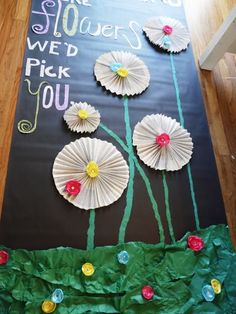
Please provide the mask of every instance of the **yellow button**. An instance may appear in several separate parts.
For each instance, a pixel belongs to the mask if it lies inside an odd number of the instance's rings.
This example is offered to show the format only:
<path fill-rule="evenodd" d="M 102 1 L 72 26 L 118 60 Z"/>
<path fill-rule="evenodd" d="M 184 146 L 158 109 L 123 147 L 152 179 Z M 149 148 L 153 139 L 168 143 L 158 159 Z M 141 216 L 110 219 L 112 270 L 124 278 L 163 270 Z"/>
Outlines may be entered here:
<path fill-rule="evenodd" d="M 97 163 L 93 161 L 91 161 L 87 164 L 86 171 L 88 176 L 92 178 L 96 178 L 99 174 L 99 168 Z"/>
<path fill-rule="evenodd" d="M 45 313 L 50 313 L 54 312 L 56 308 L 56 304 L 50 300 L 45 300 L 42 304 L 42 311 Z"/>
<path fill-rule="evenodd" d="M 221 285 L 220 281 L 216 279 L 212 279 L 211 281 L 211 285 L 215 293 L 216 294 L 220 294 L 221 292 Z"/>
<path fill-rule="evenodd" d="M 126 78 L 129 74 L 128 70 L 125 68 L 121 68 L 123 67 L 119 68 L 117 71 L 117 74 L 121 77 Z"/>
<path fill-rule="evenodd" d="M 87 119 L 89 115 L 87 111 L 83 109 L 82 109 L 78 111 L 78 116 L 80 119 L 85 120 Z"/>
<path fill-rule="evenodd" d="M 82 271 L 85 276 L 91 276 L 93 275 L 95 271 L 94 266 L 90 263 L 86 263 L 82 265 Z"/>

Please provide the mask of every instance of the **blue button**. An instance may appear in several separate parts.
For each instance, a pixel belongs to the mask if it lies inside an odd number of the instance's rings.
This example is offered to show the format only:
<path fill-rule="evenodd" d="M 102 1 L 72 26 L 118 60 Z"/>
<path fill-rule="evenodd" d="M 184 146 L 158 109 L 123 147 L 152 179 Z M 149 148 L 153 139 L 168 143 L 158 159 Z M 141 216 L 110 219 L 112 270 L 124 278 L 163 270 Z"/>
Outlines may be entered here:
<path fill-rule="evenodd" d="M 169 47 L 171 45 L 171 41 L 170 37 L 166 35 L 165 37 L 164 35 L 163 42 L 164 46 Z"/>
<path fill-rule="evenodd" d="M 213 240 L 213 244 L 216 246 L 221 246 L 221 239 L 219 238 L 217 238 Z"/>
<path fill-rule="evenodd" d="M 58 304 L 62 302 L 64 298 L 64 294 L 62 290 L 60 289 L 56 289 L 53 293 L 51 299 L 54 303 Z"/>
<path fill-rule="evenodd" d="M 121 67 L 122 69 L 122 64 L 120 63 L 114 63 L 116 62 L 112 63 L 110 66 L 110 70 L 111 68 L 112 72 L 117 72 Z"/>
<path fill-rule="evenodd" d="M 213 286 L 207 285 L 205 285 L 202 289 L 202 294 L 205 299 L 207 302 L 211 302 L 213 301 L 215 297 L 215 293 L 212 287 Z"/>
<path fill-rule="evenodd" d="M 118 260 L 120 264 L 127 264 L 129 260 L 129 255 L 127 251 L 121 251 L 118 255 Z"/>

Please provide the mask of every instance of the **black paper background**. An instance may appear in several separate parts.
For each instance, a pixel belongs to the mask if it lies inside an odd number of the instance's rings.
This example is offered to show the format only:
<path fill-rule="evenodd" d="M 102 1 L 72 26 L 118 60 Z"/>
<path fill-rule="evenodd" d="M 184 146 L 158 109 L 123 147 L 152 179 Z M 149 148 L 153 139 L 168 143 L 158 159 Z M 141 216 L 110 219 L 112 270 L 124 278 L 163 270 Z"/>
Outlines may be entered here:
<path fill-rule="evenodd" d="M 45 79 L 53 86 L 57 83 L 70 84 L 70 101 L 86 101 L 99 109 L 103 122 L 125 140 L 125 130 L 123 114 L 122 98 L 112 95 L 98 84 L 93 75 L 93 68 L 95 61 L 101 54 L 113 50 L 130 51 L 142 59 L 149 68 L 151 76 L 150 87 L 142 94 L 129 100 L 129 104 L 132 127 L 146 115 L 153 113 L 162 113 L 179 120 L 169 54 L 162 52 L 150 44 L 140 29 L 148 18 L 155 15 L 165 15 L 178 19 L 186 24 L 183 7 L 172 7 L 158 0 L 154 3 L 135 0 L 91 0 L 92 7 L 78 5 L 80 20 L 87 16 L 91 22 L 93 33 L 96 29 L 96 23 L 124 26 L 125 30 L 119 30 L 118 39 L 79 33 L 71 38 L 64 33 L 60 39 L 53 36 L 53 25 L 55 18 L 51 18 L 51 25 L 48 34 L 38 35 L 31 31 L 31 25 L 44 21 L 42 16 L 31 14 L 31 18 L 28 35 L 32 41 L 52 40 L 70 43 L 78 47 L 79 52 L 76 57 L 66 58 L 63 53 L 57 56 L 26 49 L 24 65 L 28 57 L 46 61 L 48 65 L 62 65 L 71 68 L 70 72 L 71 78 L 62 80 L 39 77 L 38 70 L 33 70 L 31 78 L 33 91 Z M 48 109 L 40 108 L 37 130 L 31 134 L 20 134 L 17 129 L 18 121 L 24 119 L 34 120 L 36 100 L 28 92 L 23 69 L 22 79 L 15 121 L 15 127 L 10 157 L 1 224 L 1 243 L 13 248 L 42 249 L 59 246 L 86 247 L 89 212 L 81 210 L 66 202 L 56 190 L 51 173 L 53 162 L 57 154 L 64 146 L 80 136 L 68 130 L 62 118 L 64 111 L 57 111 L 54 105 Z M 191 133 L 194 143 L 194 152 L 191 164 L 196 196 L 199 210 L 201 228 L 212 224 L 225 223 L 225 215 L 205 113 L 191 47 L 189 49 L 174 56 L 181 96 L 186 127 Z M 167 174 L 170 197 L 171 210 L 175 234 L 177 239 L 181 238 L 187 231 L 195 229 L 194 218 L 186 167 L 180 171 Z M 143 241 L 149 243 L 159 242 L 157 225 L 143 184 L 139 175 L 136 172 L 134 205 L 126 236 L 126 241 Z M 120 223 L 123 216 L 126 192 L 118 201 L 110 206 L 96 210 L 95 245 L 111 245 L 117 243 Z M 143 166 L 151 181 L 154 193 L 161 211 L 162 220 L 165 228 L 167 241 L 169 237 L 165 215 L 164 197 L 161 174 Z M 130 47 L 121 33 L 125 33 L 133 44 L 137 44 L 136 37 L 128 27 L 131 20 L 138 22 L 141 27 L 134 26 L 141 41 L 142 49 L 136 50 Z M 92 136 L 109 141 L 116 145 L 126 159 L 126 155 L 116 143 L 99 128 Z M 32 10 L 41 11 L 41 1 L 33 0 Z M 56 6 L 48 11 L 56 13 Z M 63 8 L 70 2 L 62 1 Z"/>

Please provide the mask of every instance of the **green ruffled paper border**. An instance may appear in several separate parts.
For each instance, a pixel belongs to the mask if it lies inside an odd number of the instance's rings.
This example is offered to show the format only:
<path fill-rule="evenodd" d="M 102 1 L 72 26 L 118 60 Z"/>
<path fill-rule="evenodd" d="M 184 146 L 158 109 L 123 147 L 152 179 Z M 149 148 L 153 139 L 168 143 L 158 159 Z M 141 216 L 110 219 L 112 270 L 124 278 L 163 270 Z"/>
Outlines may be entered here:
<path fill-rule="evenodd" d="M 159 244 L 155 245 L 138 242 L 125 243 L 114 246 L 98 247 L 92 250 L 85 251 L 77 249 L 61 247 L 47 250 L 28 251 L 21 249 L 13 250 L 0 247 L 10 253 L 9 264 L 0 266 L 0 313 L 21 314 L 33 314 L 42 313 L 41 306 L 42 302 L 49 297 L 56 288 L 60 288 L 64 291 L 65 297 L 62 303 L 58 305 L 55 313 L 60 314 L 101 313 L 152 314 L 211 313 L 217 314 L 224 313 L 236 313 L 236 255 L 233 251 L 227 226 L 219 225 L 202 229 L 196 233 L 205 241 L 205 248 L 200 252 L 195 252 L 187 247 L 187 238 L 191 233 L 187 233 L 180 241 L 170 245 Z M 216 297 L 212 303 L 204 301 L 201 292 L 202 287 L 210 282 L 214 277 L 222 282 L 222 293 Z M 156 295 L 149 302 L 141 297 L 141 288 L 146 285 L 151 285 L 154 289 Z M 91 262 L 95 268 L 95 274 L 90 277 L 85 277 L 81 271 L 81 265 L 86 262 Z M 128 265 L 118 264 L 117 255 L 122 249 L 128 251 L 130 258 Z"/>

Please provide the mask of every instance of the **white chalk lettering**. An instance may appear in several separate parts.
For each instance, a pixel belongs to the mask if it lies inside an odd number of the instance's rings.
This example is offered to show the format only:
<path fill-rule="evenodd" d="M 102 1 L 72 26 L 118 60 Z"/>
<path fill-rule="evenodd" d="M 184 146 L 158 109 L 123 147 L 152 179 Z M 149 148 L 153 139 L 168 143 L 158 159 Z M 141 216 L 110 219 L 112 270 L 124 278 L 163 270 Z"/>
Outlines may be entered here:
<path fill-rule="evenodd" d="M 61 79 L 64 77 L 69 78 L 70 76 L 68 72 L 71 69 L 62 66 L 58 66 L 58 68 L 56 71 L 54 66 L 46 66 L 46 62 L 47 61 L 43 60 L 41 62 L 37 59 L 31 58 L 27 58 L 26 63 L 25 77 L 26 76 L 30 76 L 33 66 L 35 69 L 36 67 L 39 72 L 39 76 L 41 77 L 45 77 L 45 76 L 53 78 L 55 77 L 59 79 Z M 38 74 L 37 72 L 34 74 Z"/>

